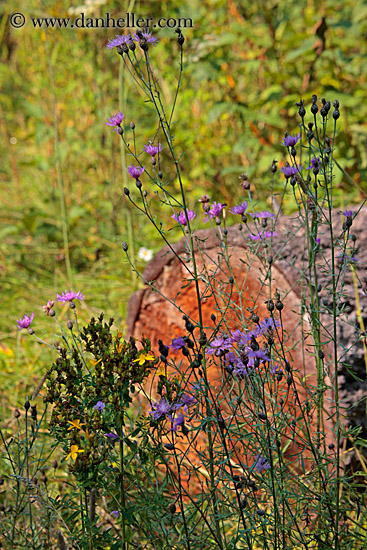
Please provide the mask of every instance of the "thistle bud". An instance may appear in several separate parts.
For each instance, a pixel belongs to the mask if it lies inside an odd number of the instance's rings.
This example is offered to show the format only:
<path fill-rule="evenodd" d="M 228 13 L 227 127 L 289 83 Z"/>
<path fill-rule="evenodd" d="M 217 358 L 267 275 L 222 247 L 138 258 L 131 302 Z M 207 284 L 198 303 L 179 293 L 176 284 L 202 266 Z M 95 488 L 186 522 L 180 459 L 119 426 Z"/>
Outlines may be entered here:
<path fill-rule="evenodd" d="M 67 547 L 65 539 L 63 534 L 61 530 L 58 530 L 57 535 L 58 547 L 59 545 L 59 550 L 67 550 Z"/>
<path fill-rule="evenodd" d="M 89 519 L 91 523 L 93 523 L 95 519 L 96 515 L 96 498 L 97 492 L 95 488 L 92 488 L 90 493 L 89 502 Z"/>

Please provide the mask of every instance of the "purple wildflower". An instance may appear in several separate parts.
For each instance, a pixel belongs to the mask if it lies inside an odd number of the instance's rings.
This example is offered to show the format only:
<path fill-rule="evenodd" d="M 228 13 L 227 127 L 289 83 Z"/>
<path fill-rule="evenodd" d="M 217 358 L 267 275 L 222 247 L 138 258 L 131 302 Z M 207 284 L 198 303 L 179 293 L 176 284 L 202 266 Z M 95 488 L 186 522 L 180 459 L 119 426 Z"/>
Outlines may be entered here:
<path fill-rule="evenodd" d="M 261 232 L 256 235 L 251 234 L 250 237 L 253 240 L 261 240 L 265 239 L 270 238 L 277 235 L 277 232 L 266 231 L 262 231 L 264 232 Z"/>
<path fill-rule="evenodd" d="M 155 146 L 150 143 L 149 144 L 144 146 L 145 151 L 151 156 L 154 157 L 160 152 L 161 152 L 163 148 L 159 142 L 157 146 Z"/>
<path fill-rule="evenodd" d="M 102 413 L 103 413 L 106 405 L 105 404 L 103 401 L 98 401 L 95 406 L 94 404 L 93 410 L 94 409 Z"/>
<path fill-rule="evenodd" d="M 256 327 L 256 328 L 251 331 L 250 331 L 243 335 L 243 337 L 238 341 L 239 345 L 244 346 L 245 346 L 250 342 L 252 338 L 258 338 L 261 334 L 262 336 L 262 331 L 261 327 Z"/>
<path fill-rule="evenodd" d="M 115 47 L 117 47 L 121 46 L 125 44 L 128 46 L 132 43 L 132 37 L 129 35 L 119 35 L 114 38 L 109 40 L 107 44 L 106 48 L 111 50 Z"/>
<path fill-rule="evenodd" d="M 185 347 L 185 342 L 183 338 L 181 337 L 177 338 L 173 338 L 172 340 L 172 343 L 170 347 L 173 350 L 177 353 L 179 350 Z"/>
<path fill-rule="evenodd" d="M 119 112 L 107 119 L 107 121 L 105 124 L 111 127 L 113 127 L 113 130 L 111 131 L 117 131 L 121 124 L 124 118 L 124 113 Z"/>
<path fill-rule="evenodd" d="M 180 426 L 184 426 L 185 422 L 185 418 L 183 414 L 184 413 L 179 413 L 174 419 L 174 417 L 170 415 L 169 418 L 172 424 L 171 431 L 177 432 L 178 427 Z"/>
<path fill-rule="evenodd" d="M 18 327 L 19 330 L 26 329 L 30 326 L 34 318 L 34 313 L 32 312 L 31 316 L 28 316 L 28 314 L 25 314 L 23 318 L 21 318 L 18 320 L 16 320 Z"/>
<path fill-rule="evenodd" d="M 114 441 L 120 440 L 119 436 L 116 434 L 112 432 L 110 433 L 103 434 L 106 435 L 104 436 Z"/>
<path fill-rule="evenodd" d="M 189 407 L 195 403 L 196 403 L 196 399 L 192 396 L 188 394 L 184 394 L 179 398 L 180 406 L 184 406 L 185 410 Z"/>
<path fill-rule="evenodd" d="M 210 218 L 219 218 L 223 209 L 224 209 L 226 205 L 221 203 L 218 203 L 214 201 L 210 209 L 207 214 L 207 218 L 204 221 L 204 223 L 208 222 Z"/>
<path fill-rule="evenodd" d="M 288 165 L 285 166 L 280 169 L 280 171 L 284 174 L 286 178 L 289 178 L 296 175 L 297 174 L 301 171 L 303 166 L 301 164 L 299 167 L 295 166 L 289 166 L 289 164 L 287 163 Z"/>
<path fill-rule="evenodd" d="M 43 306 L 42 305 L 44 312 L 45 312 L 47 316 L 49 316 L 51 311 L 54 306 L 55 302 L 51 300 L 48 300 L 47 304 Z"/>
<path fill-rule="evenodd" d="M 296 134 L 292 135 L 286 135 L 283 142 L 280 143 L 287 147 L 293 147 L 296 145 L 300 138 L 300 134 Z"/>
<path fill-rule="evenodd" d="M 264 318 L 262 322 L 261 320 L 260 326 L 263 334 L 268 330 L 272 330 L 276 328 L 274 327 L 280 327 L 281 325 L 280 321 L 276 319 L 270 318 Z"/>
<path fill-rule="evenodd" d="M 320 166 L 321 166 L 321 162 L 320 157 L 316 158 L 317 157 L 313 157 L 313 159 L 311 159 L 311 163 L 308 167 L 307 169 L 319 170 Z"/>
<path fill-rule="evenodd" d="M 248 203 L 247 201 L 243 201 L 242 203 L 233 207 L 229 210 L 232 214 L 236 214 L 243 215 L 247 209 Z"/>
<path fill-rule="evenodd" d="M 239 360 L 235 363 L 234 367 L 233 374 L 241 378 L 243 378 L 248 375 L 250 371 L 253 366 L 253 364 L 244 365 L 244 363 L 240 360 Z"/>
<path fill-rule="evenodd" d="M 231 335 L 228 340 L 231 344 L 237 343 L 241 341 L 244 336 L 245 336 L 243 332 L 242 332 L 238 329 L 231 331 Z"/>
<path fill-rule="evenodd" d="M 229 352 L 226 357 L 225 362 L 228 366 L 229 365 L 233 366 L 233 370 L 232 373 L 242 378 L 248 375 L 249 371 L 246 365 L 241 361 L 240 357 L 233 352 Z"/>
<path fill-rule="evenodd" d="M 142 37 L 143 40 L 154 45 L 158 43 L 158 39 L 155 37 L 153 37 L 151 33 L 147 32 L 141 32 L 140 30 L 140 33 Z M 134 33 L 134 37 L 133 40 L 137 42 L 140 42 L 140 39 L 137 33 Z"/>
<path fill-rule="evenodd" d="M 262 350 L 258 350 L 254 351 L 251 349 L 247 351 L 247 355 L 249 358 L 251 357 L 259 359 L 261 361 L 271 361 L 271 358 Z"/>
<path fill-rule="evenodd" d="M 350 254 L 345 253 L 338 256 L 337 255 L 337 259 L 341 262 L 343 268 L 347 268 L 348 266 L 348 264 L 355 262 L 359 262 L 359 259 L 350 255 Z"/>
<path fill-rule="evenodd" d="M 254 463 L 253 470 L 259 473 L 262 473 L 267 470 L 271 468 L 271 467 L 269 463 L 265 457 L 259 454 L 257 454 L 255 458 L 256 462 Z"/>
<path fill-rule="evenodd" d="M 174 214 L 170 217 L 180 224 L 180 225 L 185 226 L 188 224 L 188 221 L 192 221 L 196 216 L 195 212 L 191 210 L 187 210 L 187 214 L 186 216 L 186 212 L 182 211 L 177 215 L 178 214 Z"/>
<path fill-rule="evenodd" d="M 77 292 L 77 293 L 72 290 L 68 291 L 65 291 L 65 292 L 61 294 L 57 294 L 57 300 L 62 303 L 71 302 L 76 299 L 81 300 L 81 301 L 85 299 L 85 295 L 82 295 L 81 292 Z"/>
<path fill-rule="evenodd" d="M 120 512 L 115 510 L 116 511 L 112 511 L 111 513 L 111 517 L 112 516 L 116 518 L 120 516 Z"/>
<path fill-rule="evenodd" d="M 319 246 L 321 243 L 321 239 L 320 238 L 316 238 L 316 244 Z"/>
<path fill-rule="evenodd" d="M 343 215 L 348 218 L 348 217 L 352 217 L 353 215 L 353 211 L 349 210 L 344 210 L 346 211 L 342 212 L 342 216 Z"/>
<path fill-rule="evenodd" d="M 145 168 L 145 167 L 136 166 L 132 164 L 126 169 L 131 177 L 137 180 L 138 180 L 142 173 L 144 172 Z"/>
<path fill-rule="evenodd" d="M 152 403 L 152 410 L 147 413 L 151 414 L 153 419 L 156 420 L 163 416 L 169 415 L 170 411 L 171 413 L 175 408 L 176 407 L 167 402 L 165 398 L 161 398 L 159 402 Z"/>
<path fill-rule="evenodd" d="M 224 353 L 228 351 L 231 346 L 229 339 L 225 339 L 222 337 L 217 337 L 211 342 L 210 346 L 206 349 L 206 354 L 210 355 L 214 353 L 217 357 L 218 356 L 223 352 Z"/>
<path fill-rule="evenodd" d="M 266 219 L 270 218 L 275 219 L 275 215 L 272 212 L 268 211 L 259 211 L 261 212 L 250 213 L 250 216 L 254 218 L 262 219 Z"/>

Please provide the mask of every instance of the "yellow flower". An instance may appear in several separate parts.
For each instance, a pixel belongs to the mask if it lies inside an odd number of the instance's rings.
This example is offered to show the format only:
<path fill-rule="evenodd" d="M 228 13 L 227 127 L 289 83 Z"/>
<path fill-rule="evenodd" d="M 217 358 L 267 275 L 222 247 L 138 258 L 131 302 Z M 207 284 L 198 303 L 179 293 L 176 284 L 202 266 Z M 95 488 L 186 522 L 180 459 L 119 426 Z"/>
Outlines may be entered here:
<path fill-rule="evenodd" d="M 155 356 L 151 353 L 142 353 L 138 358 L 133 361 L 134 362 L 138 362 L 139 364 L 139 366 L 144 365 L 146 361 L 150 361 L 155 359 Z"/>
<path fill-rule="evenodd" d="M 161 375 L 166 376 L 167 370 L 166 366 L 162 363 L 161 367 L 156 371 L 156 375 L 159 376 Z"/>
<path fill-rule="evenodd" d="M 65 457 L 67 461 L 70 457 L 75 461 L 78 455 L 78 453 L 83 453 L 84 451 L 83 449 L 79 449 L 78 445 L 71 445 L 69 454 Z"/>
<path fill-rule="evenodd" d="M 116 345 L 116 351 L 119 353 L 122 351 L 123 347 L 122 343 L 118 343 L 120 344 Z"/>
<path fill-rule="evenodd" d="M 85 425 L 85 423 L 83 423 L 81 424 L 79 419 L 75 419 L 77 420 L 69 421 L 67 422 L 72 425 L 67 429 L 70 430 L 73 428 L 77 428 L 75 429 L 81 430 L 81 426 Z"/>
<path fill-rule="evenodd" d="M 99 361 L 93 359 L 91 360 L 90 361 L 91 365 L 94 366 L 95 366 L 103 360 L 101 359 L 97 360 Z"/>

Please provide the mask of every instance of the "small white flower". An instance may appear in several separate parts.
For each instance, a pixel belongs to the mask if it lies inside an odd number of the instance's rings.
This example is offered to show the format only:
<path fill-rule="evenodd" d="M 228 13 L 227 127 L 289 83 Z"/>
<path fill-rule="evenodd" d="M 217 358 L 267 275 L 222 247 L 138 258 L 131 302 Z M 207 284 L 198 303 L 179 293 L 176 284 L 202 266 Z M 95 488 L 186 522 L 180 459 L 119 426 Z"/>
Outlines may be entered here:
<path fill-rule="evenodd" d="M 138 257 L 143 260 L 147 262 L 148 262 L 152 259 L 153 255 L 153 251 L 145 247 L 141 247 L 138 252 Z"/>

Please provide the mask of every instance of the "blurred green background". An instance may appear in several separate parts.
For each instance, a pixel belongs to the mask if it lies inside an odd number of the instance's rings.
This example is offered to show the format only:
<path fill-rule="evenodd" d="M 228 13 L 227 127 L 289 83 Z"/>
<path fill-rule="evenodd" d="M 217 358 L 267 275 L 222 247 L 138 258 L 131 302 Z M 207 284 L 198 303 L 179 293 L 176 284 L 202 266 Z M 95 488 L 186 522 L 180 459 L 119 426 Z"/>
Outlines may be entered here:
<path fill-rule="evenodd" d="M 120 64 L 120 56 L 106 49 L 107 40 L 122 32 L 117 29 L 34 29 L 29 17 L 66 17 L 83 12 L 91 18 L 106 14 L 118 18 L 130 11 L 145 17 L 184 17 L 193 19 L 192 29 L 184 29 L 184 74 L 174 119 L 175 146 L 179 156 L 190 207 L 198 209 L 197 199 L 206 191 L 213 199 L 233 204 L 242 197 L 238 176 L 246 171 L 252 184 L 253 198 L 266 207 L 270 192 L 269 168 L 273 159 L 284 160 L 284 151 L 280 143 L 285 131 L 295 132 L 299 121 L 295 102 L 303 97 L 308 111 L 312 94 L 340 101 L 341 113 L 336 158 L 356 182 L 352 185 L 337 172 L 335 182 L 339 204 L 360 202 L 366 192 L 367 152 L 367 108 L 366 93 L 367 71 L 367 3 L 361 0 L 287 1 L 209 0 L 124 2 L 96 0 L 77 1 L 31 0 L 16 3 L 3 1 L 0 5 L 1 88 L 0 97 L 1 210 L 0 253 L 1 311 L 0 358 L 3 414 L 8 418 L 14 405 L 22 403 L 54 357 L 53 351 L 36 343 L 25 331 L 18 333 L 14 319 L 35 311 L 34 327 L 39 337 L 51 342 L 55 341 L 55 323 L 42 312 L 42 305 L 70 287 L 87 295 L 85 304 L 78 308 L 83 321 L 103 309 L 107 317 L 113 316 L 118 327 L 123 328 L 128 299 L 139 283 L 133 277 L 121 249 L 121 242 L 126 239 L 140 269 L 145 263 L 136 256 L 140 246 L 156 251 L 162 245 L 147 221 L 129 208 L 122 191 L 128 180 L 122 166 L 132 160 L 121 155 L 120 138 L 105 125 L 105 119 L 120 109 L 124 111 L 127 131 L 131 121 L 135 122 L 138 149 L 155 136 L 156 120 L 153 110 Z M 179 49 L 173 28 L 158 30 L 159 44 L 150 51 L 165 105 L 173 103 L 179 70 Z M 173 226 L 168 208 L 162 206 L 151 185 L 147 183 L 154 214 L 169 228 Z M 173 165 L 165 149 L 161 158 L 165 181 L 177 189 Z M 10 27 L 9 14 L 21 11 L 29 21 L 21 30 Z M 278 171 L 276 186 L 280 190 L 284 184 Z M 180 237 L 174 229 L 169 238 Z"/>

